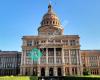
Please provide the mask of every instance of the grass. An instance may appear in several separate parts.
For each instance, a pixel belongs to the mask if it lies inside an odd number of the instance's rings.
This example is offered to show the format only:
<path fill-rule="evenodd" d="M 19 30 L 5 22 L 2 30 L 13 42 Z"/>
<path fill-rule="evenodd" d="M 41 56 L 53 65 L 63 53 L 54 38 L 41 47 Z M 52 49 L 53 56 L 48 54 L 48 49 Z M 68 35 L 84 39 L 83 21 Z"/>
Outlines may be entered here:
<path fill-rule="evenodd" d="M 96 77 L 100 78 L 100 75 L 89 75 L 85 76 L 82 77 Z"/>
<path fill-rule="evenodd" d="M 0 80 L 37 80 L 37 77 L 33 76 L 2 76 L 1 75 Z"/>
<path fill-rule="evenodd" d="M 100 78 L 100 75 L 85 75 L 83 76 L 71 76 L 74 77 L 87 77 L 96 78 Z"/>
<path fill-rule="evenodd" d="M 2 76 L 4 77 L 0 77 L 0 80 L 30 80 L 30 77 L 26 76 Z"/>
<path fill-rule="evenodd" d="M 34 76 L 2 76 L 1 75 L 0 80 L 38 80 L 38 77 Z M 100 76 L 98 75 L 89 75 L 87 76 L 68 76 L 73 78 L 76 78 L 74 77 L 81 78 L 100 78 Z M 68 78 L 68 77 L 67 76 L 67 78 Z M 81 79 L 78 79 L 79 80 Z M 90 80 L 91 79 L 89 79 L 89 80 Z M 75 80 L 76 80 L 76 79 L 75 79 Z"/>

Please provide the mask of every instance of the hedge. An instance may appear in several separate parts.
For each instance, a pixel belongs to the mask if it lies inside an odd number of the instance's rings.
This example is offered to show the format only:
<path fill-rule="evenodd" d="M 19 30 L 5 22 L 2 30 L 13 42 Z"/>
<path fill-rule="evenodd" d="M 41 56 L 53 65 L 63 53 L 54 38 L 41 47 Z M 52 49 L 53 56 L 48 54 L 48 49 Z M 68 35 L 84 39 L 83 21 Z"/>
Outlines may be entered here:
<path fill-rule="evenodd" d="M 37 80 L 41 80 L 42 78 L 46 80 L 100 80 L 100 76 L 96 77 L 95 75 L 95 77 L 91 76 L 93 77 L 89 76 L 64 76 L 62 77 L 39 77 L 39 79 Z"/>

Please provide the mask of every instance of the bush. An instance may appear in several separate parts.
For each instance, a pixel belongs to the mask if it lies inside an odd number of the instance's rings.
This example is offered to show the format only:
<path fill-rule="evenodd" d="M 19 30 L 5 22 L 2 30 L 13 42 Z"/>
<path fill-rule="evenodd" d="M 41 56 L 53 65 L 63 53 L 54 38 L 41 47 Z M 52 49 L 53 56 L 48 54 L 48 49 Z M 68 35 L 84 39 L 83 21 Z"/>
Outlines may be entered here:
<path fill-rule="evenodd" d="M 41 80 L 41 78 L 44 78 L 44 80 L 100 80 L 100 76 L 90 77 L 92 76 L 52 76 L 50 77 L 39 77 L 39 80 Z"/>
<path fill-rule="evenodd" d="M 38 80 L 38 77 L 36 76 L 30 76 L 30 80 Z"/>
<path fill-rule="evenodd" d="M 84 69 L 83 71 L 83 75 L 90 75 L 90 71 L 88 69 Z"/>
<path fill-rule="evenodd" d="M 84 77 L 80 76 L 80 77 L 75 76 L 77 77 L 73 76 L 72 77 L 70 76 L 71 77 L 66 76 L 66 78 L 65 76 L 63 80 L 100 80 L 100 77 L 96 77 L 86 76 L 87 77 L 83 76 Z"/>

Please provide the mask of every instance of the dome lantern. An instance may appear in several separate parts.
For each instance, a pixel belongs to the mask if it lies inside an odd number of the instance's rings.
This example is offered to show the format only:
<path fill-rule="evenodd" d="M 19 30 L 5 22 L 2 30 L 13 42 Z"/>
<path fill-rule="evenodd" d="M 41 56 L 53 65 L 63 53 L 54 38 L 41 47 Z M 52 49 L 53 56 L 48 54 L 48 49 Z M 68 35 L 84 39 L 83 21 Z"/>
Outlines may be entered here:
<path fill-rule="evenodd" d="M 52 12 L 52 7 L 50 3 L 49 2 L 48 8 L 48 12 Z"/>

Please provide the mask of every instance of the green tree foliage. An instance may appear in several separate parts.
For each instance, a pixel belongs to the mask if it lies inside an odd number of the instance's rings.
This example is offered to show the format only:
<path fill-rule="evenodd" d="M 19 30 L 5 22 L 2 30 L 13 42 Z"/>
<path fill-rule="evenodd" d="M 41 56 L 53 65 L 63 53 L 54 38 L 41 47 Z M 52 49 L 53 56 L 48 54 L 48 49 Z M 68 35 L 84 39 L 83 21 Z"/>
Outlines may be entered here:
<path fill-rule="evenodd" d="M 83 75 L 90 75 L 90 71 L 88 69 L 84 69 L 83 71 Z"/>

